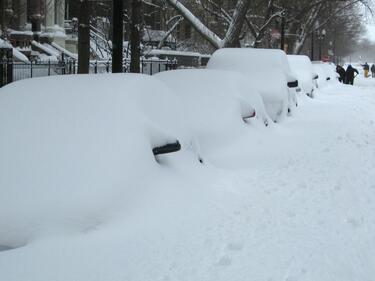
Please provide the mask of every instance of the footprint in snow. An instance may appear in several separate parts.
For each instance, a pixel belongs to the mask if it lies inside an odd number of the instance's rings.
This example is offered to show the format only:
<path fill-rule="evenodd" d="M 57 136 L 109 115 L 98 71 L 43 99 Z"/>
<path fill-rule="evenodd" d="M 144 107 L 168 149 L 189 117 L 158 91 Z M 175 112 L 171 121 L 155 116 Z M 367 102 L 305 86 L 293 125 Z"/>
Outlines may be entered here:
<path fill-rule="evenodd" d="M 221 257 L 217 263 L 218 266 L 230 266 L 232 264 L 232 260 L 231 258 L 227 256 L 222 256 L 224 257 Z"/>
<path fill-rule="evenodd" d="M 239 242 L 231 242 L 227 244 L 227 249 L 231 251 L 241 251 L 244 247 L 243 243 Z"/>
<path fill-rule="evenodd" d="M 351 225 L 354 228 L 358 228 L 362 226 L 363 222 L 363 218 L 359 220 L 354 218 L 347 218 L 347 223 Z"/>

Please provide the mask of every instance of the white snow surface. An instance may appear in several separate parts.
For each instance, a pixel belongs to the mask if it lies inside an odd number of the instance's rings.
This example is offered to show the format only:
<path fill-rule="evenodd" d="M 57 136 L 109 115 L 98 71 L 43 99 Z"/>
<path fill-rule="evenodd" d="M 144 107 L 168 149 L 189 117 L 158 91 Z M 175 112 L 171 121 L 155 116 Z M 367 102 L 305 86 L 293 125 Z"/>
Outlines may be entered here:
<path fill-rule="evenodd" d="M 99 76 L 50 77 L 17 82 L 0 89 L 0 231 L 0 280 L 58 281 L 189 280 L 214 281 L 226 280 L 372 281 L 375 273 L 375 79 L 356 78 L 356 87 L 333 83 L 320 88 L 316 99 L 302 98 L 294 115 L 270 127 L 246 127 L 239 135 L 235 146 L 223 147 L 203 166 L 197 161 L 195 152 L 189 148 L 185 119 L 191 114 L 173 92 L 155 78 L 129 75 Z M 175 138 L 185 141 L 181 152 L 163 156 L 157 163 L 150 152 L 153 143 Z M 212 138 L 212 146 L 216 146 L 221 140 Z M 233 130 L 228 124 L 222 124 L 224 129 Z"/>

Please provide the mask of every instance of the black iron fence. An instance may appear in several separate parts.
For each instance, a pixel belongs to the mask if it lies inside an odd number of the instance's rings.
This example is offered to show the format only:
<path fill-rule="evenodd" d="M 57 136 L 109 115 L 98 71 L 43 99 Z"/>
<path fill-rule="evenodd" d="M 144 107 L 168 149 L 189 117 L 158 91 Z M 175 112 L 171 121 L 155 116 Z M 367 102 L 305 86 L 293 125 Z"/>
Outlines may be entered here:
<path fill-rule="evenodd" d="M 6 59 L 7 60 L 0 60 L 0 87 L 15 81 L 31 78 L 57 75 L 76 74 L 78 70 L 77 61 L 73 60 L 56 62 L 39 62 L 21 63 Z M 141 59 L 141 73 L 151 75 L 160 72 L 175 69 L 177 68 L 177 60 L 151 59 Z M 111 61 L 90 61 L 90 73 L 96 74 L 105 73 L 110 73 L 112 70 L 112 65 Z M 123 72 L 130 72 L 130 61 L 124 61 L 123 66 Z"/>
<path fill-rule="evenodd" d="M 12 48 L 0 48 L 0 87 L 13 81 L 13 76 L 12 59 L 13 55 Z"/>

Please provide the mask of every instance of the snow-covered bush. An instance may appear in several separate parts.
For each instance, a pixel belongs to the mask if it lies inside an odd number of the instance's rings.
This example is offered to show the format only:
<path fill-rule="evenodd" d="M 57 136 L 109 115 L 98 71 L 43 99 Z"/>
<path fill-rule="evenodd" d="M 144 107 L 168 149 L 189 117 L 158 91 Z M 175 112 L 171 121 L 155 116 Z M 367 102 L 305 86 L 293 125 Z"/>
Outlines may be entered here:
<path fill-rule="evenodd" d="M 227 48 L 229 49 L 220 49 L 213 54 L 207 66 L 208 69 L 217 69 L 237 71 L 245 75 L 249 86 L 258 90 L 264 102 L 267 112 L 274 121 L 277 121 L 284 116 L 296 106 L 295 90 L 289 91 L 288 83 L 293 83 L 296 79 L 290 71 L 286 55 L 282 50 L 260 49 L 253 49 L 249 48 L 235 49 Z"/>

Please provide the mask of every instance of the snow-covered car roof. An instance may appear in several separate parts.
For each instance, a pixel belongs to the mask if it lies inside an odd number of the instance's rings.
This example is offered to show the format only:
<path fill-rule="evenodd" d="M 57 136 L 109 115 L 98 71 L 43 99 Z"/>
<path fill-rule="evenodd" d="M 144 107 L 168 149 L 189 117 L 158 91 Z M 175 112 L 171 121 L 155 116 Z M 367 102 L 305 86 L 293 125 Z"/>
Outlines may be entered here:
<path fill-rule="evenodd" d="M 319 87 L 331 83 L 337 83 L 338 81 L 337 79 L 339 75 L 338 74 L 335 69 L 335 65 L 331 63 L 318 61 L 314 61 L 313 63 L 312 61 L 313 70 L 319 75 L 318 82 Z"/>
<path fill-rule="evenodd" d="M 312 64 L 310 58 L 304 55 L 287 55 L 288 61 L 291 69 L 298 79 L 299 85 L 299 86 L 302 90 L 303 93 L 308 95 L 310 96 L 312 95 L 313 87 L 313 80 L 314 78 L 317 74 L 313 72 Z"/>
<path fill-rule="evenodd" d="M 289 69 L 288 63 L 284 52 L 280 50 L 245 48 L 229 48 L 218 50 L 213 54 L 207 65 L 207 69 L 217 69 L 237 71 L 245 75 L 249 85 L 258 90 L 263 99 L 268 113 L 273 120 L 277 120 L 281 117 L 286 115 L 289 104 L 288 82 L 292 82 L 295 78 Z"/>
<path fill-rule="evenodd" d="M 186 121 L 190 125 L 193 135 L 197 137 L 201 149 L 214 149 L 215 145 L 219 146 L 227 142 L 236 141 L 239 135 L 248 129 L 242 118 L 250 118 L 256 112 L 255 119 L 259 118 L 262 125 L 269 122 L 262 100 L 256 90 L 253 90 L 247 86 L 245 78 L 236 72 L 228 71 L 197 69 L 186 69 L 181 70 L 162 72 L 154 75 L 159 79 L 168 85 L 181 100 L 187 112 Z"/>
<path fill-rule="evenodd" d="M 69 217 L 79 217 L 99 209 L 105 204 L 111 205 L 122 192 L 129 195 L 142 189 L 142 181 L 149 178 L 157 182 L 160 167 L 153 154 L 153 148 L 174 142 L 178 139 L 182 120 L 179 116 L 181 107 L 167 86 L 154 77 L 143 75 L 121 74 L 111 75 L 78 75 L 28 79 L 13 83 L 0 89 L 0 156 L 0 184 L 1 188 L 0 205 L 0 229 L 8 231 L 0 236 L 4 245 L 7 239 L 11 240 L 7 245 L 20 245 L 32 236 L 36 226 L 51 219 L 58 224 L 69 223 Z M 35 198 L 42 198 L 37 205 L 32 207 Z"/>

